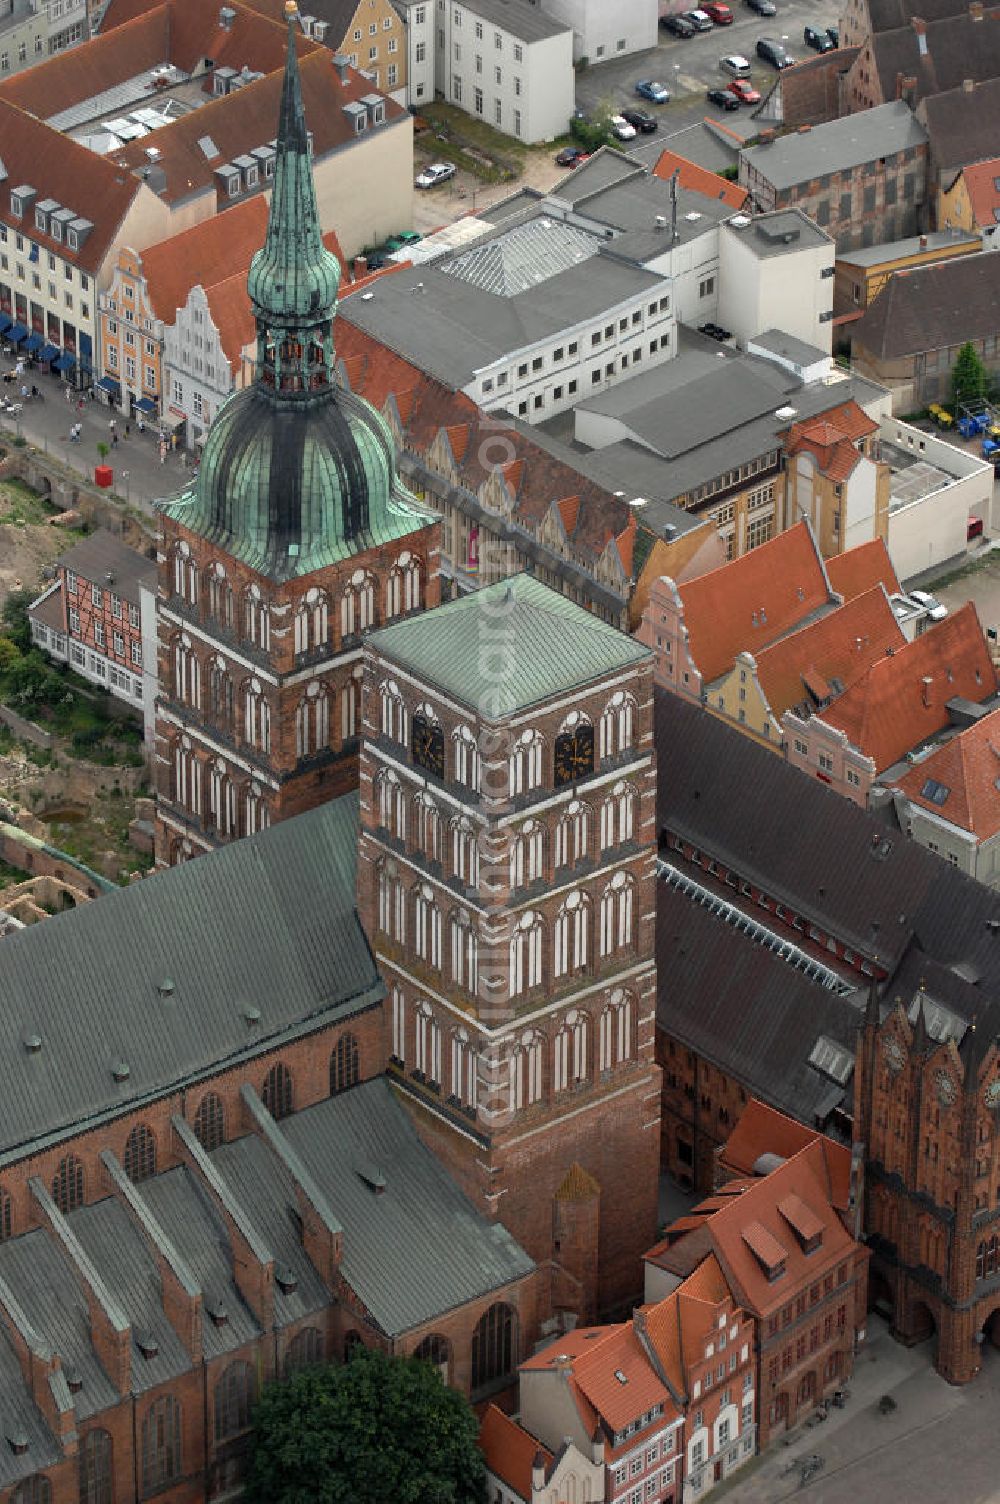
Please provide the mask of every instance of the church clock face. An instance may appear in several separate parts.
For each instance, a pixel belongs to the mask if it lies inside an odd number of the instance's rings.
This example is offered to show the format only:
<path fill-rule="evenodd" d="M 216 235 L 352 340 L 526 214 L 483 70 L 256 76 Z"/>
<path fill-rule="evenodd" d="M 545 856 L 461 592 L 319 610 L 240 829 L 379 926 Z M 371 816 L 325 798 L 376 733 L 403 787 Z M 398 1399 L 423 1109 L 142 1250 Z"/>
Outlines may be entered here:
<path fill-rule="evenodd" d="M 413 719 L 411 752 L 414 764 L 425 769 L 441 779 L 444 775 L 444 740 L 442 728 L 427 716 L 417 713 Z"/>
<path fill-rule="evenodd" d="M 594 730 L 590 724 L 578 724 L 574 729 L 560 733 L 556 738 L 554 752 L 554 781 L 557 786 L 574 783 L 590 775 L 594 769 Z"/>

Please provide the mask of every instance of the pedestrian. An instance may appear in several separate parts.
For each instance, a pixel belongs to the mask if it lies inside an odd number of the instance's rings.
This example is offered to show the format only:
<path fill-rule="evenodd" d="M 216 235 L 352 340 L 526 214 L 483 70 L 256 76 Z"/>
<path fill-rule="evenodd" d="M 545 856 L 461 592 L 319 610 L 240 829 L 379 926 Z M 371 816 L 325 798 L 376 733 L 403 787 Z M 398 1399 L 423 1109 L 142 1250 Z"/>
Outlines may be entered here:
<path fill-rule="evenodd" d="M 109 429 L 113 435 L 116 430 L 116 420 L 112 417 L 109 421 Z"/>
<path fill-rule="evenodd" d="M 161 440 L 159 454 L 161 466 L 165 464 L 166 452 L 166 443 Z"/>
<path fill-rule="evenodd" d="M 118 443 L 118 435 L 116 430 L 113 430 L 111 437 L 112 447 L 117 449 Z"/>
<path fill-rule="evenodd" d="M 70 404 L 72 400 L 72 396 L 71 389 L 68 382 L 65 387 L 65 397 L 67 404 Z"/>
<path fill-rule="evenodd" d="M 22 400 L 26 401 L 29 394 L 29 390 L 27 384 L 22 384 L 21 389 L 21 394 Z"/>
<path fill-rule="evenodd" d="M 77 403 L 77 409 L 78 413 L 82 413 L 84 409 L 84 400 L 81 396 Z"/>
<path fill-rule="evenodd" d="M 125 427 L 124 436 L 126 440 L 130 438 L 130 425 L 127 421 Z"/>
<path fill-rule="evenodd" d="M 137 416 L 137 428 L 140 435 L 144 432 L 145 426 L 144 420 L 142 415 L 140 412 Z"/>

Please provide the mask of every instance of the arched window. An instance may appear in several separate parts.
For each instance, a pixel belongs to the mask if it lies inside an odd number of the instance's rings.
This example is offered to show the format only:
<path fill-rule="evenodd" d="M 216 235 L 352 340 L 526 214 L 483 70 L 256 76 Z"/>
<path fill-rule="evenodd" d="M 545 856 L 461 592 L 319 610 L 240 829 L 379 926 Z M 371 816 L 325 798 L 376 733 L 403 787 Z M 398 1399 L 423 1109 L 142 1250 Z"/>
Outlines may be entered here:
<path fill-rule="evenodd" d="M 340 1037 L 330 1059 L 330 1093 L 333 1095 L 343 1091 L 357 1083 L 360 1078 L 359 1059 L 359 1048 L 356 1038 L 349 1032 Z"/>
<path fill-rule="evenodd" d="M 382 735 L 405 746 L 408 741 L 408 714 L 396 681 L 389 680 L 382 683 L 379 688 L 380 702 L 380 722 Z"/>
<path fill-rule="evenodd" d="M 223 627 L 231 629 L 233 625 L 233 593 L 224 568 L 219 561 L 211 563 L 207 572 L 207 588 L 209 613 Z"/>
<path fill-rule="evenodd" d="M 374 625 L 374 611 L 375 589 L 372 575 L 362 570 L 357 570 L 353 575 L 350 583 L 345 589 L 341 602 L 341 633 L 343 638 L 350 638 Z"/>
<path fill-rule="evenodd" d="M 381 769 L 375 778 L 375 798 L 378 823 L 399 841 L 405 841 L 407 832 L 406 815 L 406 799 L 405 792 L 396 773 L 391 769 Z"/>
<path fill-rule="evenodd" d="M 553 930 L 554 940 L 553 969 L 556 978 L 587 968 L 589 953 L 589 904 L 585 894 L 575 890 L 566 896 L 557 916 Z"/>
<path fill-rule="evenodd" d="M 156 1401 L 147 1411 L 143 1419 L 141 1438 L 142 1460 L 142 1493 L 147 1495 L 175 1481 L 181 1474 L 181 1407 L 172 1395 L 165 1395 Z"/>
<path fill-rule="evenodd" d="M 542 1100 L 543 1090 L 545 1041 L 541 1034 L 528 1032 L 522 1038 L 510 1059 L 510 1106 L 513 1111 L 533 1105 Z"/>
<path fill-rule="evenodd" d="M 213 1092 L 208 1092 L 201 1100 L 194 1119 L 194 1132 L 206 1152 L 212 1152 L 224 1142 L 225 1132 L 224 1109 L 221 1097 Z"/>
<path fill-rule="evenodd" d="M 146 1124 L 138 1124 L 130 1133 L 126 1142 L 123 1160 L 124 1171 L 133 1182 L 143 1181 L 156 1173 L 157 1156 L 155 1136 Z"/>
<path fill-rule="evenodd" d="M 174 797 L 176 802 L 194 815 L 200 817 L 202 806 L 202 766 L 194 751 L 189 737 L 183 736 L 176 741 L 174 749 Z"/>
<path fill-rule="evenodd" d="M 544 876 L 544 844 L 545 828 L 540 821 L 529 820 L 515 834 L 510 845 L 510 886 L 516 889 L 538 881 Z"/>
<path fill-rule="evenodd" d="M 513 798 L 541 787 L 543 743 L 541 735 L 529 729 L 523 732 L 511 751 L 509 757 L 509 796 Z"/>
<path fill-rule="evenodd" d="M 577 1084 L 588 1079 L 589 1073 L 589 1020 L 585 1013 L 577 1011 L 568 1014 L 565 1023 L 554 1039 L 553 1060 L 553 1090 L 561 1091 L 571 1084 Z"/>
<path fill-rule="evenodd" d="M 244 739 L 247 744 L 265 753 L 269 753 L 271 748 L 271 713 L 269 703 L 265 696 L 261 682 L 255 678 L 244 681 Z"/>
<path fill-rule="evenodd" d="M 214 1387 L 214 1434 L 217 1443 L 246 1430 L 249 1426 L 252 1408 L 256 1400 L 256 1380 L 249 1362 L 237 1361 L 228 1365 Z"/>
<path fill-rule="evenodd" d="M 618 690 L 608 703 L 600 720 L 600 756 L 602 760 L 620 755 L 631 748 L 633 741 L 636 703 L 632 696 Z"/>
<path fill-rule="evenodd" d="M 113 1457 L 111 1436 L 105 1429 L 95 1429 L 88 1432 L 83 1439 L 79 1453 L 79 1504 L 113 1504 Z"/>
<path fill-rule="evenodd" d="M 249 586 L 244 598 L 244 635 L 249 642 L 265 651 L 270 649 L 270 619 L 268 603 L 264 599 L 258 586 L 254 584 Z"/>
<path fill-rule="evenodd" d="M 397 565 L 390 570 L 386 583 L 386 620 L 390 620 L 400 614 L 402 610 L 403 590 L 403 574 Z"/>
<path fill-rule="evenodd" d="M 363 676 L 363 669 L 359 667 L 352 672 L 351 677 L 344 686 L 341 696 L 341 732 L 342 742 L 347 742 L 357 737 L 361 719 L 361 699 Z"/>
<path fill-rule="evenodd" d="M 299 601 L 294 620 L 294 651 L 296 656 L 321 648 L 327 643 L 329 628 L 329 606 L 326 593 L 314 586 Z"/>
<path fill-rule="evenodd" d="M 377 868 L 379 929 L 389 938 L 404 945 L 406 938 L 406 891 L 396 871 L 394 862 L 390 865 L 382 861 Z"/>
<path fill-rule="evenodd" d="M 480 756 L 477 742 L 471 730 L 465 726 L 458 726 L 452 735 L 452 741 L 454 761 L 454 775 L 456 782 L 473 791 L 478 792 L 480 787 Z"/>
<path fill-rule="evenodd" d="M 293 1110 L 293 1083 L 291 1073 L 283 1063 L 279 1062 L 270 1068 L 265 1079 L 262 1095 L 263 1104 L 275 1119 L 279 1120 L 291 1114 Z"/>
<path fill-rule="evenodd" d="M 233 724 L 234 702 L 233 682 L 223 659 L 214 656 L 209 665 L 209 707 L 213 720 L 224 730 L 230 730 Z"/>
<path fill-rule="evenodd" d="M 401 1064 L 405 1064 L 406 1058 L 407 1017 L 405 996 L 401 988 L 394 986 L 392 994 L 392 1057 Z"/>
<path fill-rule="evenodd" d="M 60 1160 L 53 1182 L 52 1195 L 56 1205 L 63 1214 L 69 1213 L 84 1203 L 85 1194 L 84 1168 L 81 1160 L 71 1154 Z"/>
<path fill-rule="evenodd" d="M 414 829 L 413 834 L 416 847 L 430 862 L 441 862 L 441 816 L 435 801 L 426 792 L 419 792 L 413 799 Z"/>
<path fill-rule="evenodd" d="M 542 954 L 543 928 L 541 916 L 536 911 L 529 911 L 520 917 L 510 944 L 510 974 L 509 983 L 511 999 L 539 985 L 542 981 Z"/>
<path fill-rule="evenodd" d="M 50 1504 L 51 1498 L 51 1484 L 47 1477 L 40 1473 L 22 1481 L 11 1495 L 11 1504 Z"/>
<path fill-rule="evenodd" d="M 599 1067 L 600 1071 L 607 1071 L 631 1058 L 633 1020 L 631 999 L 625 993 L 618 991 L 612 997 L 600 1018 Z"/>
<path fill-rule="evenodd" d="M 467 1033 L 463 1028 L 453 1032 L 451 1047 L 451 1094 L 456 1101 L 466 1107 L 475 1108 L 477 1103 L 477 1055 Z"/>
<path fill-rule="evenodd" d="M 456 818 L 452 823 L 452 848 L 453 876 L 469 888 L 476 888 L 479 880 L 479 850 L 477 829 L 465 815 Z"/>
<path fill-rule="evenodd" d="M 238 821 L 236 788 L 227 772 L 226 766 L 222 759 L 215 758 L 210 765 L 209 794 L 209 806 L 211 823 L 220 835 L 227 836 L 236 834 Z"/>
<path fill-rule="evenodd" d="M 590 824 L 590 811 L 587 805 L 577 799 L 567 806 L 556 827 L 555 844 L 555 867 L 560 868 L 586 859 L 589 848 Z"/>
<path fill-rule="evenodd" d="M 297 1332 L 288 1345 L 283 1359 L 283 1377 L 287 1379 L 299 1370 L 323 1362 L 323 1334 L 317 1327 L 306 1327 Z"/>
<path fill-rule="evenodd" d="M 174 697 L 179 701 L 196 709 L 201 707 L 201 672 L 199 660 L 193 650 L 191 639 L 185 632 L 174 638 L 173 647 L 174 681 Z"/>
<path fill-rule="evenodd" d="M 456 911 L 450 918 L 451 965 L 453 982 L 474 994 L 478 991 L 478 935 L 472 924 L 471 916 L 463 911 Z"/>
<path fill-rule="evenodd" d="M 415 1066 L 429 1082 L 440 1084 L 442 1077 L 442 1061 L 441 1032 L 428 1004 L 422 1001 L 417 1006 L 415 1012 Z"/>
<path fill-rule="evenodd" d="M 176 543 L 173 553 L 174 573 L 174 593 L 190 605 L 195 606 L 198 598 L 197 583 L 197 570 L 188 544 L 183 541 Z"/>
<path fill-rule="evenodd" d="M 601 920 L 600 955 L 605 958 L 617 951 L 629 947 L 632 942 L 634 881 L 625 874 L 618 872 L 601 898 Z"/>
<path fill-rule="evenodd" d="M 12 1205 L 9 1193 L 4 1189 L 0 1189 L 0 1242 L 8 1240 L 12 1234 Z"/>
<path fill-rule="evenodd" d="M 419 884 L 414 891 L 414 948 L 416 956 L 436 968 L 441 967 L 442 921 L 441 910 L 435 901 L 433 889 L 428 884 Z"/>
<path fill-rule="evenodd" d="M 451 1345 L 445 1337 L 435 1332 L 425 1337 L 416 1349 L 413 1355 L 416 1359 L 428 1362 L 436 1367 L 445 1383 L 450 1380 Z"/>
<path fill-rule="evenodd" d="M 329 746 L 330 732 L 330 699 L 325 687 L 313 682 L 308 687 L 296 710 L 296 755 L 300 760 L 326 750 Z"/>
<path fill-rule="evenodd" d="M 514 1309 L 505 1303 L 495 1303 L 480 1319 L 474 1331 L 472 1343 L 472 1367 L 471 1386 L 474 1394 L 488 1386 L 493 1387 L 512 1377 L 517 1365 L 517 1319 Z"/>
<path fill-rule="evenodd" d="M 635 791 L 631 784 L 620 782 L 613 787 L 611 794 L 604 802 L 601 809 L 601 851 L 623 843 L 633 839 L 634 823 Z"/>
<path fill-rule="evenodd" d="M 270 822 L 269 808 L 259 785 L 254 782 L 244 785 L 243 804 L 244 834 L 248 836 L 269 828 Z"/>

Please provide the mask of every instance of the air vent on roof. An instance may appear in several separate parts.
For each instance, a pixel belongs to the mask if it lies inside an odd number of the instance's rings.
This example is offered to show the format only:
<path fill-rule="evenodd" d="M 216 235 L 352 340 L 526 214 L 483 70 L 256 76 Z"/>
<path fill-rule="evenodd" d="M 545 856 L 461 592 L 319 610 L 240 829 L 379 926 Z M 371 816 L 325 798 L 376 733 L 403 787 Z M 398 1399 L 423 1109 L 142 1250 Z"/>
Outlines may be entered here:
<path fill-rule="evenodd" d="M 144 149 L 144 153 L 147 159 L 155 162 L 161 155 L 160 149 L 154 146 L 152 146 Z"/>
<path fill-rule="evenodd" d="M 774 416 L 780 420 L 790 419 L 796 416 L 797 410 L 791 406 L 785 405 L 775 411 Z"/>
<path fill-rule="evenodd" d="M 41 1050 L 42 1044 L 40 1036 L 34 1033 L 28 1033 L 23 1036 L 23 1046 L 27 1053 L 32 1054 L 37 1053 Z"/>
<path fill-rule="evenodd" d="M 17 1456 L 23 1455 L 28 1451 L 29 1443 L 27 1434 L 19 1428 L 13 1427 L 5 1432 L 7 1442 L 12 1453 Z"/>
<path fill-rule="evenodd" d="M 223 1302 L 219 1299 L 211 1298 L 205 1302 L 205 1311 L 214 1326 L 218 1328 L 226 1325 L 228 1318 L 228 1312 Z"/>
<path fill-rule="evenodd" d="M 247 1003 L 242 1006 L 242 1015 L 246 1023 L 252 1027 L 258 1024 L 261 1018 L 261 1010 L 255 1005 Z"/>
<path fill-rule="evenodd" d="M 634 508 L 642 508 L 648 504 L 648 499 L 641 496 L 632 498 L 629 502 L 629 505 Z"/>
<path fill-rule="evenodd" d="M 136 1346 L 143 1358 L 149 1360 L 157 1356 L 159 1352 L 158 1341 L 150 1331 L 140 1330 L 135 1333 Z"/>
<path fill-rule="evenodd" d="M 371 291 L 366 291 L 361 294 L 361 301 L 370 301 L 374 299 L 374 293 Z"/>
<path fill-rule="evenodd" d="M 375 1165 L 369 1164 L 362 1164 L 356 1167 L 356 1172 L 361 1180 L 377 1195 L 384 1193 L 387 1187 L 387 1182 L 383 1171 Z"/>
<path fill-rule="evenodd" d="M 128 1080 L 130 1073 L 130 1068 L 127 1062 L 123 1060 L 118 1060 L 113 1063 L 111 1068 L 113 1077 L 115 1081 L 120 1083 Z"/>
<path fill-rule="evenodd" d="M 731 227 L 742 230 L 750 226 L 752 222 L 749 216 L 741 214 L 737 214 L 732 217 L 729 222 Z"/>
<path fill-rule="evenodd" d="M 614 1372 L 615 1379 L 622 1385 L 627 1384 L 628 1380 L 627 1375 L 620 1369 L 616 1369 Z"/>
<path fill-rule="evenodd" d="M 79 1393 L 83 1387 L 83 1380 L 78 1370 L 72 1365 L 67 1365 L 63 1370 L 67 1385 L 72 1394 Z"/>
<path fill-rule="evenodd" d="M 294 1272 L 288 1265 L 278 1263 L 275 1267 L 275 1280 L 282 1292 L 286 1294 L 294 1293 L 297 1289 L 297 1277 Z"/>
<path fill-rule="evenodd" d="M 693 210 L 686 213 L 684 217 L 686 221 L 692 223 L 697 221 L 704 216 L 698 211 L 693 211 Z"/>
<path fill-rule="evenodd" d="M 168 977 L 162 980 L 158 985 L 158 992 L 161 997 L 169 997 L 173 995 L 175 990 L 175 985 L 172 979 Z"/>

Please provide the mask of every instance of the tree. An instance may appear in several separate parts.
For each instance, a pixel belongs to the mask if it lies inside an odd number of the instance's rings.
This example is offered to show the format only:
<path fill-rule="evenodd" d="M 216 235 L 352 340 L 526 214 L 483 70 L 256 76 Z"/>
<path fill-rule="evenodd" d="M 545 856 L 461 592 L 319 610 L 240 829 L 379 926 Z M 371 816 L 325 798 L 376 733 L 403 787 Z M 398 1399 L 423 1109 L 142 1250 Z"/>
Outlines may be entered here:
<path fill-rule="evenodd" d="M 254 1441 L 246 1495 L 251 1504 L 434 1504 L 485 1504 L 485 1471 L 477 1443 L 478 1428 L 475 1415 L 465 1398 L 446 1386 L 435 1366 L 413 1358 L 393 1358 L 358 1347 L 345 1365 L 304 1368 L 287 1381 L 267 1388 L 254 1415 Z"/>
<path fill-rule="evenodd" d="M 982 401 L 985 397 L 989 382 L 987 371 L 972 342 L 967 342 L 960 347 L 952 370 L 951 381 L 952 402 L 954 406 L 973 405 Z"/>
<path fill-rule="evenodd" d="M 9 593 L 4 604 L 2 613 L 3 635 L 10 639 L 22 653 L 27 653 L 31 647 L 31 632 L 27 609 L 34 597 L 32 591 L 16 590 Z"/>

